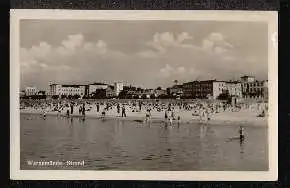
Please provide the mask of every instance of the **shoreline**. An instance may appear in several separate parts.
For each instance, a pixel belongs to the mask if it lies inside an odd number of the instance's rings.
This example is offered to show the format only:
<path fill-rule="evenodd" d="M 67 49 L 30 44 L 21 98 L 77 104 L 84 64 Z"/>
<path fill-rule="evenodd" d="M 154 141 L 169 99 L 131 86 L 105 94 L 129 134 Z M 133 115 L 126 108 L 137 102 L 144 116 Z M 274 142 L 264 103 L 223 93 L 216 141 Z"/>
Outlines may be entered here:
<path fill-rule="evenodd" d="M 180 123 L 181 124 L 187 124 L 194 123 L 210 125 L 214 125 L 219 126 L 217 125 L 226 126 L 239 126 L 241 125 L 245 127 L 268 127 L 267 117 L 251 117 L 249 118 L 241 116 L 237 116 L 235 117 L 231 116 L 231 118 L 226 117 L 228 114 L 233 113 L 240 113 L 238 112 L 221 112 L 213 115 L 209 121 L 205 122 L 206 121 L 201 121 L 197 119 L 186 117 L 181 118 Z M 133 121 L 141 123 L 145 123 L 145 118 L 143 114 L 141 114 L 143 116 L 138 116 L 139 114 L 128 114 L 127 117 L 116 116 L 109 114 L 104 117 L 105 120 L 116 120 Z M 41 115 L 44 113 L 37 111 L 26 111 L 20 110 L 20 114 L 27 115 Z M 85 115 L 85 118 L 102 120 L 103 118 L 101 115 L 89 113 Z M 151 119 L 151 123 L 164 123 L 165 121 L 163 117 L 154 117 L 154 114 Z M 47 111 L 46 116 L 58 116 L 57 112 L 48 112 Z M 69 116 L 69 118 L 73 117 L 74 118 L 78 118 L 83 117 L 83 115 L 75 114 Z M 67 117 L 65 113 L 62 113 L 58 115 L 62 117 Z M 173 127 L 175 123 L 176 124 L 177 124 L 177 120 L 173 120 Z"/>

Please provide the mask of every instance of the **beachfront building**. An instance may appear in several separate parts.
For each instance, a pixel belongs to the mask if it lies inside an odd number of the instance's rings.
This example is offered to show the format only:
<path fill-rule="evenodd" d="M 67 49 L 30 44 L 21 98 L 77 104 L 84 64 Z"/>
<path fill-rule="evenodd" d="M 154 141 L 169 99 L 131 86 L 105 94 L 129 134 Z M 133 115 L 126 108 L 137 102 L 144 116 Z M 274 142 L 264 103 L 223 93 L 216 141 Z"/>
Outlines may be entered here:
<path fill-rule="evenodd" d="M 229 95 L 233 97 L 242 98 L 242 84 L 240 82 L 236 81 L 229 81 L 231 82 L 226 82 L 226 85 Z"/>
<path fill-rule="evenodd" d="M 241 76 L 242 92 L 242 97 L 245 98 L 267 98 L 268 96 L 268 81 L 259 81 L 254 78 L 256 77 L 250 76 L 243 76 L 242 78 Z"/>
<path fill-rule="evenodd" d="M 71 96 L 80 95 L 78 96 L 83 97 L 85 95 L 85 91 L 86 87 L 85 85 L 77 85 L 59 84 L 50 84 L 50 95 L 55 96 Z"/>
<path fill-rule="evenodd" d="M 100 90 L 106 90 L 108 86 L 107 84 L 101 83 L 94 83 L 92 84 L 86 85 L 86 89 L 85 94 L 86 96 L 90 96 Z"/>
<path fill-rule="evenodd" d="M 209 99 L 216 99 L 223 93 L 227 90 L 226 84 L 227 83 L 223 81 L 211 80 L 206 80 L 204 81 L 196 81 L 188 82 L 183 84 L 183 96 L 186 98 Z"/>
<path fill-rule="evenodd" d="M 25 87 L 25 95 L 28 96 L 32 96 L 37 94 L 38 90 L 36 87 Z"/>

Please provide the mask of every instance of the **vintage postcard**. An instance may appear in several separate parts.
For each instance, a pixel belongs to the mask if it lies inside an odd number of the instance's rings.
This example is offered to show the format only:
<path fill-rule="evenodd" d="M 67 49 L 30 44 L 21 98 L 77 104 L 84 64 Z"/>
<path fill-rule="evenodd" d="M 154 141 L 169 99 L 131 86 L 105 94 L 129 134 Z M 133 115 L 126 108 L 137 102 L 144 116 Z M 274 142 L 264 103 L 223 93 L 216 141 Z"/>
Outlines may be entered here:
<path fill-rule="evenodd" d="M 275 181 L 278 176 L 278 103 L 277 12 L 249 11 L 117 11 L 39 10 L 11 10 L 10 106 L 11 110 L 11 179 L 20 180 L 157 180 L 246 181 Z"/>

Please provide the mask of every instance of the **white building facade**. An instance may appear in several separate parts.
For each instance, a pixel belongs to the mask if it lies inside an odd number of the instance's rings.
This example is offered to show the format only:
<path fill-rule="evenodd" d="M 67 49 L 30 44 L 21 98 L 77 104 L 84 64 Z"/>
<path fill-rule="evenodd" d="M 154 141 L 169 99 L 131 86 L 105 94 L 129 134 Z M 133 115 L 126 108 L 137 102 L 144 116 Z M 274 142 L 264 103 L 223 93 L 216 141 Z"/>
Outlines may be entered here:
<path fill-rule="evenodd" d="M 213 89 L 212 91 L 212 95 L 213 99 L 217 99 L 218 98 L 220 94 L 224 93 L 227 89 L 227 87 L 226 82 L 222 81 L 213 81 L 212 84 Z"/>
<path fill-rule="evenodd" d="M 118 82 L 114 84 L 114 88 L 115 94 L 117 97 L 119 94 L 123 89 L 124 84 L 122 82 Z"/>
<path fill-rule="evenodd" d="M 71 85 L 55 84 L 51 84 L 50 87 L 50 95 L 60 95 L 58 96 L 64 95 L 69 96 L 69 95 L 73 96 L 76 95 L 80 95 L 82 98 L 85 94 L 85 86 L 83 85 Z"/>
<path fill-rule="evenodd" d="M 38 91 L 39 90 L 35 87 L 26 87 L 25 90 L 25 95 L 28 96 L 36 95 Z"/>
<path fill-rule="evenodd" d="M 242 98 L 242 84 L 239 82 L 228 82 L 226 83 L 227 89 L 228 91 L 230 96 L 239 97 L 237 98 Z"/>

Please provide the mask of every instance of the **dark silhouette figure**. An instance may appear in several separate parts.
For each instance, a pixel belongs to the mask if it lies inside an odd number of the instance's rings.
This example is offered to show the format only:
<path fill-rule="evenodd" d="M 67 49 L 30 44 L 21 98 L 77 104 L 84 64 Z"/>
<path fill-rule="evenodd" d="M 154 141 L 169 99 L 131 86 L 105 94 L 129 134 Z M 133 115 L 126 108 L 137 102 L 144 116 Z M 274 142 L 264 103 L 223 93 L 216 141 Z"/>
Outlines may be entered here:
<path fill-rule="evenodd" d="M 74 107 L 72 103 L 70 107 L 71 109 L 71 114 L 73 114 L 73 110 L 75 109 L 73 109 Z"/>
<path fill-rule="evenodd" d="M 100 104 L 98 102 L 97 104 L 97 112 L 99 112 L 100 108 Z"/>
<path fill-rule="evenodd" d="M 122 117 L 126 117 L 126 110 L 124 105 L 122 108 Z"/>
<path fill-rule="evenodd" d="M 117 114 L 121 113 L 120 112 L 120 106 L 121 105 L 117 104 Z"/>

